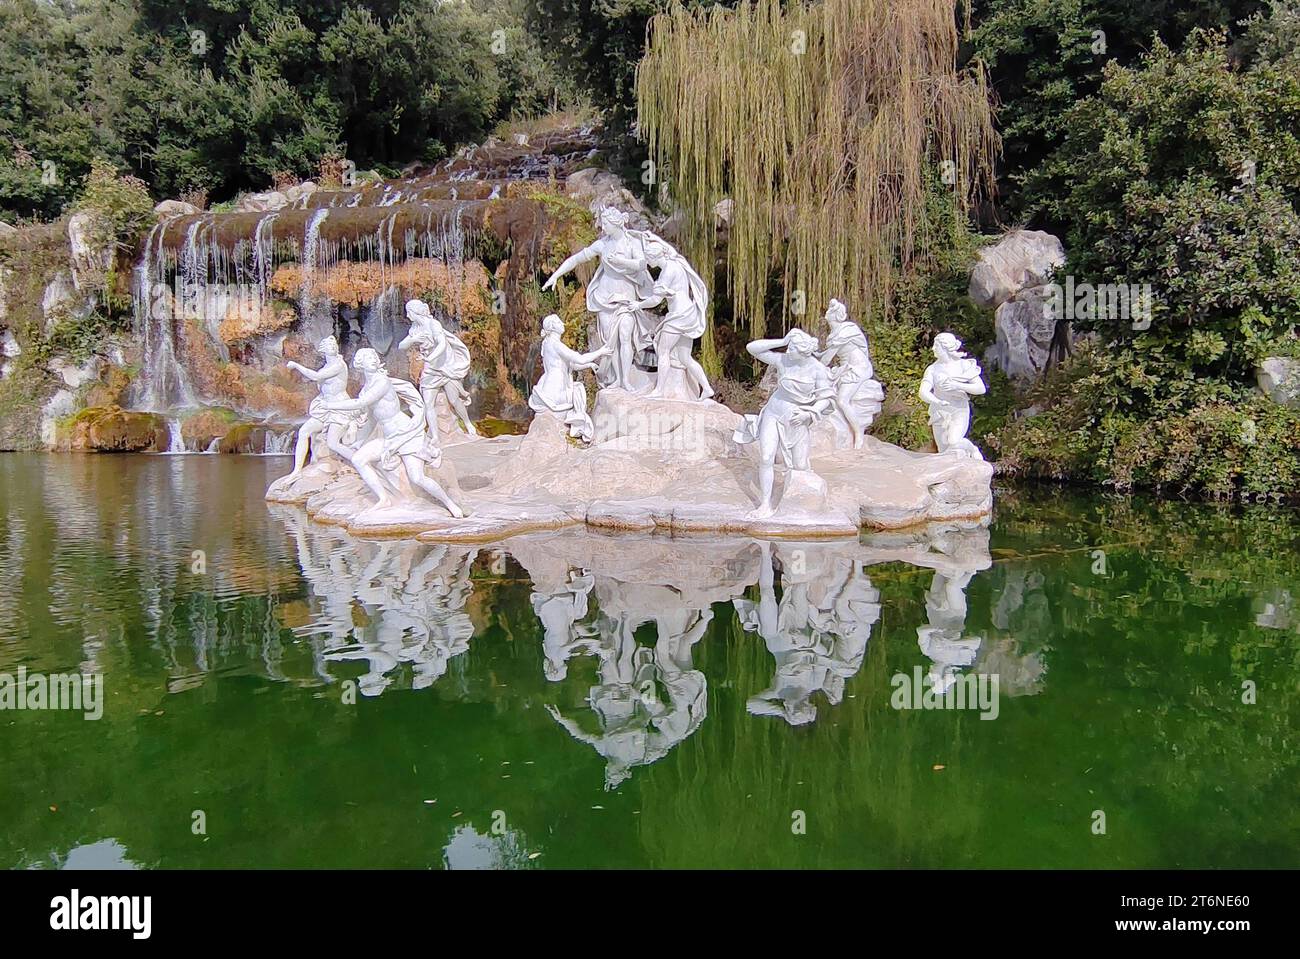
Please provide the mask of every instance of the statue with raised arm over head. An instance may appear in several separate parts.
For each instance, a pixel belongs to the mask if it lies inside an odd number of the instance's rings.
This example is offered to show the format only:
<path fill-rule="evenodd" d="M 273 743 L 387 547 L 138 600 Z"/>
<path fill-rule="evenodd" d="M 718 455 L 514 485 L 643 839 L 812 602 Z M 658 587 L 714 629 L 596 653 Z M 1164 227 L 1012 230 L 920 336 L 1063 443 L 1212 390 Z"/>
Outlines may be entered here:
<path fill-rule="evenodd" d="M 384 509 L 393 505 L 400 469 L 411 483 L 445 506 L 454 518 L 464 517 L 464 512 L 434 479 L 427 475 L 426 467 L 436 468 L 441 462 L 441 453 L 436 432 L 430 432 L 426 424 L 424 401 L 419 391 L 409 382 L 388 375 L 374 349 L 363 348 L 354 355 L 353 365 L 364 377 L 363 387 L 357 398 L 334 400 L 329 405 L 329 409 L 344 411 L 358 410 L 368 411 L 383 434 L 364 443 L 351 457 L 352 464 L 378 501 L 377 506 Z M 402 411 L 403 403 L 409 409 L 409 413 Z"/>
<path fill-rule="evenodd" d="M 759 483 L 760 501 L 753 515 L 757 518 L 771 516 L 775 509 L 772 498 L 775 462 L 778 452 L 789 470 L 810 471 L 811 426 L 834 407 L 834 391 L 829 372 L 816 356 L 818 340 L 797 327 L 780 339 L 761 339 L 750 342 L 746 349 L 754 357 L 776 368 L 778 385 L 757 416 L 747 414 L 733 437 L 741 444 L 758 441 L 759 447 Z"/>
<path fill-rule="evenodd" d="M 313 439 L 323 432 L 326 446 L 345 462 L 350 461 L 359 427 L 365 416 L 357 411 L 348 412 L 331 409 L 328 405 L 333 399 L 348 397 L 348 370 L 335 338 L 329 335 L 316 345 L 325 360 L 317 371 L 293 361 L 286 363 L 287 369 L 294 370 L 318 385 L 318 396 L 313 399 L 309 407 L 309 416 L 299 429 L 296 442 L 294 468 L 284 479 L 291 480 L 299 475 L 306 466 L 310 452 L 313 460 L 318 458 Z"/>
<path fill-rule="evenodd" d="M 920 398 L 929 405 L 929 419 L 938 453 L 953 452 L 961 456 L 982 460 L 983 456 L 977 447 L 966 435 L 970 425 L 970 396 L 984 394 L 986 390 L 978 363 L 963 352 L 958 338 L 947 331 L 934 336 L 933 349 L 936 360 L 925 371 L 919 390 Z"/>
<path fill-rule="evenodd" d="M 590 442 L 595 427 L 587 410 L 586 388 L 574 375 L 582 369 L 595 369 L 597 360 L 612 353 L 614 346 L 608 343 L 600 349 L 582 354 L 562 343 L 564 324 L 558 315 L 550 314 L 542 321 L 542 341 L 540 350 L 543 367 L 543 374 L 529 396 L 529 407 L 536 412 L 551 412 L 562 415 L 571 435 L 585 442 Z"/>
<path fill-rule="evenodd" d="M 882 407 L 884 392 L 880 383 L 873 378 L 873 366 L 870 359 L 867 339 L 858 324 L 848 318 L 845 304 L 832 298 L 825 315 L 830 328 L 826 349 L 819 354 L 820 359 L 830 370 L 835 389 L 835 408 L 847 427 L 852 447 L 856 449 L 863 447 L 865 433 Z"/>
<path fill-rule="evenodd" d="M 406 303 L 406 315 L 411 324 L 408 334 L 399 344 L 399 350 L 415 345 L 424 363 L 419 385 L 424 402 L 429 429 L 436 436 L 438 432 L 436 400 L 441 393 L 446 398 L 453 414 L 470 436 L 477 436 L 477 431 L 469 415 L 467 407 L 468 394 L 463 382 L 470 370 L 471 356 L 464 342 L 453 333 L 444 329 L 425 302 L 416 298 Z"/>

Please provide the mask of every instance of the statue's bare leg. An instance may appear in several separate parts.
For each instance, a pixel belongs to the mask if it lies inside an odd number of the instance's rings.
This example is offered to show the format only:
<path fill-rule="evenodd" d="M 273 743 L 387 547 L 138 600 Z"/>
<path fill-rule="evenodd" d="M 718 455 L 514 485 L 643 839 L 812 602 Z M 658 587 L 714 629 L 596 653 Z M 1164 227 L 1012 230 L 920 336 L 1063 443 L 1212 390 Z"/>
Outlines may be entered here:
<path fill-rule="evenodd" d="M 394 504 L 388 489 L 381 480 L 373 464 L 383 456 L 383 440 L 377 438 L 366 443 L 352 455 L 351 460 L 353 466 L 371 491 L 377 498 L 377 508 L 388 508 Z"/>
<path fill-rule="evenodd" d="M 467 433 L 473 436 L 478 435 L 475 427 L 471 420 L 466 406 L 455 384 L 449 383 L 443 390 L 454 413 L 461 421 Z"/>
<path fill-rule="evenodd" d="M 617 340 L 618 380 L 614 385 L 631 392 L 631 387 L 634 356 L 632 330 L 635 320 L 631 315 L 619 316 L 617 323 Z"/>
<path fill-rule="evenodd" d="M 677 347 L 678 358 L 690 378 L 695 382 L 700 392 L 700 399 L 707 399 L 713 396 L 714 392 L 703 367 L 692 355 L 693 340 L 684 339 Z"/>
<path fill-rule="evenodd" d="M 309 418 L 300 428 L 298 432 L 295 447 L 295 460 L 293 469 L 287 478 L 295 477 L 302 472 L 306 465 L 311 443 L 312 437 L 318 434 L 324 424 L 315 418 Z"/>
<path fill-rule="evenodd" d="M 436 439 L 439 435 L 436 400 L 438 391 L 433 388 L 426 389 L 422 388 L 420 392 L 425 404 L 425 417 L 427 429 L 430 435 Z"/>
<path fill-rule="evenodd" d="M 864 442 L 863 435 L 865 428 L 852 412 L 852 398 L 858 387 L 856 383 L 842 385 L 836 394 L 835 403 L 836 408 L 847 424 L 854 449 L 860 448 Z"/>
<path fill-rule="evenodd" d="M 343 443 L 342 438 L 346 428 L 339 424 L 331 424 L 326 431 L 326 442 L 329 449 L 345 463 L 351 462 L 354 450 Z"/>
<path fill-rule="evenodd" d="M 675 350 L 682 337 L 678 334 L 665 331 L 661 333 L 656 344 L 657 366 L 655 385 L 650 395 L 656 397 L 662 397 L 666 395 L 667 387 L 673 364 Z"/>
<path fill-rule="evenodd" d="M 756 518 L 764 518 L 772 515 L 774 511 L 772 496 L 774 480 L 775 462 L 779 437 L 775 419 L 760 419 L 758 439 L 760 463 L 759 468 L 759 482 L 760 502 L 750 515 Z"/>
<path fill-rule="evenodd" d="M 402 457 L 407 475 L 411 482 L 446 507 L 450 514 L 456 518 L 461 518 L 465 515 L 463 510 L 455 503 L 439 484 L 425 473 L 424 462 L 416 456 L 408 455 Z"/>

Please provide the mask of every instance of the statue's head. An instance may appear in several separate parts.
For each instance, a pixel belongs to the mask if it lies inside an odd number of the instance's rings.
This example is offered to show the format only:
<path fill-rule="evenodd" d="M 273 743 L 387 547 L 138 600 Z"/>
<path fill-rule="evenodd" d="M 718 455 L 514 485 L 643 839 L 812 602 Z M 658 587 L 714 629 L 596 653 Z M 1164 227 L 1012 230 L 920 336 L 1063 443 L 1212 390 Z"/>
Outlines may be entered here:
<path fill-rule="evenodd" d="M 407 318 L 413 322 L 417 321 L 428 322 L 434 321 L 431 310 L 427 303 L 419 299 L 412 299 L 407 301 L 405 309 Z"/>
<path fill-rule="evenodd" d="M 801 329 L 795 329 L 790 332 L 788 342 L 789 351 L 805 356 L 811 356 L 818 348 L 818 340 Z"/>
<path fill-rule="evenodd" d="M 658 268 L 667 260 L 671 258 L 675 252 L 672 246 L 661 238 L 655 237 L 645 243 L 644 248 L 648 263 Z"/>
<path fill-rule="evenodd" d="M 847 309 L 844 303 L 836 299 L 832 298 L 829 303 L 825 316 L 828 322 L 833 325 L 847 321 Z"/>
<path fill-rule="evenodd" d="M 327 357 L 337 356 L 340 352 L 338 343 L 335 337 L 331 335 L 320 340 L 317 345 L 318 352 Z"/>
<path fill-rule="evenodd" d="M 933 340 L 932 347 L 935 357 L 940 360 L 965 358 L 965 354 L 961 349 L 961 342 L 955 335 L 949 332 L 943 332 L 936 335 Z"/>
<path fill-rule="evenodd" d="M 603 232 L 617 235 L 626 228 L 627 216 L 615 206 L 606 206 L 599 213 L 599 224 Z"/>
<path fill-rule="evenodd" d="M 379 355 L 374 349 L 367 347 L 358 350 L 355 355 L 353 361 L 353 365 L 355 369 L 365 372 L 375 372 L 382 368 L 382 364 Z"/>
<path fill-rule="evenodd" d="M 543 334 L 551 334 L 562 335 L 565 328 L 562 320 L 557 314 L 549 314 L 543 320 L 541 326 Z"/>

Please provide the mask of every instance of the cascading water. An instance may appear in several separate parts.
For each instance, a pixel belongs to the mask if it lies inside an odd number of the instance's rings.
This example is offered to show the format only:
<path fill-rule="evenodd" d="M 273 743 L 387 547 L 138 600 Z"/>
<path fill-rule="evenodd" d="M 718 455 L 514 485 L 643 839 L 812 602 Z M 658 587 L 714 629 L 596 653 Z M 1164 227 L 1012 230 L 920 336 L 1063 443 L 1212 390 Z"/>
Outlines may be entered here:
<path fill-rule="evenodd" d="M 322 316 L 323 311 L 316 306 L 315 276 L 318 264 L 320 227 L 330 212 L 327 207 L 314 211 L 304 233 L 301 257 L 301 284 L 299 294 L 299 314 L 302 319 L 304 333 L 310 342 L 314 343 L 331 333 L 332 323 L 328 316 Z"/>
<path fill-rule="evenodd" d="M 277 433 L 267 428 L 265 432 L 264 447 L 263 451 L 264 455 L 287 455 L 292 454 L 296 437 L 296 430 L 285 430 Z"/>
<path fill-rule="evenodd" d="M 178 454 L 187 452 L 183 437 L 181 425 L 180 421 L 175 418 L 168 418 L 166 422 L 169 436 L 169 443 L 167 453 L 172 454 Z"/>
<path fill-rule="evenodd" d="M 194 395 L 188 375 L 178 358 L 175 334 L 175 317 L 174 303 L 163 280 L 161 240 L 167 224 L 161 222 L 149 232 L 142 257 L 133 272 L 133 309 L 136 335 L 142 346 L 142 366 L 131 395 L 131 403 L 134 408 L 155 412 L 162 412 L 178 406 L 194 406 Z"/>

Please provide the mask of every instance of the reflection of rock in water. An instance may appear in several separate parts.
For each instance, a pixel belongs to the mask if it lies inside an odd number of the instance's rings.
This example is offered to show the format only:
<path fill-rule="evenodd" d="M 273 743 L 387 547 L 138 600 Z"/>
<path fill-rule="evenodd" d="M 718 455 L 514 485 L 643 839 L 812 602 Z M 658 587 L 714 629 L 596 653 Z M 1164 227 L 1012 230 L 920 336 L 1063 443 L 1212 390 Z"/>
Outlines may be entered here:
<path fill-rule="evenodd" d="M 845 682 L 861 668 L 873 625 L 881 618 L 880 595 L 861 566 L 859 543 L 772 544 L 760 541 L 759 602 L 738 598 L 733 601 L 744 629 L 759 633 L 777 662 L 771 686 L 748 700 L 747 707 L 751 714 L 779 716 L 794 726 L 812 722 L 818 713 L 812 697 L 820 690 L 832 706 L 843 699 Z M 775 592 L 775 571 L 780 566 L 783 592 L 778 603 Z"/>
<path fill-rule="evenodd" d="M 508 830 L 500 835 L 487 835 L 477 832 L 470 823 L 456 827 L 443 852 L 443 863 L 446 869 L 468 870 L 520 869 L 528 866 L 528 852 L 521 834 L 514 830 Z"/>
<path fill-rule="evenodd" d="M 330 662 L 364 661 L 369 668 L 357 681 L 361 694 L 375 697 L 394 684 L 404 664 L 410 664 L 412 689 L 428 688 L 447 672 L 451 659 L 468 650 L 475 626 L 464 609 L 472 590 L 471 572 L 477 548 L 403 541 L 371 542 L 357 539 L 336 528 L 314 525 L 295 509 L 277 513 L 289 523 L 297 544 L 300 565 L 312 591 L 313 622 L 294 628 L 296 634 L 314 639 L 318 669 L 323 678 L 331 680 Z"/>
<path fill-rule="evenodd" d="M 1300 618 L 1295 607 L 1295 602 L 1290 591 L 1284 588 L 1274 588 L 1265 594 L 1257 598 L 1254 604 L 1255 622 L 1258 626 L 1271 629 L 1295 631 L 1300 634 Z"/>

